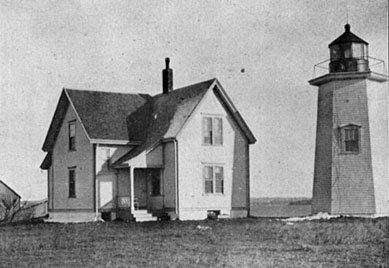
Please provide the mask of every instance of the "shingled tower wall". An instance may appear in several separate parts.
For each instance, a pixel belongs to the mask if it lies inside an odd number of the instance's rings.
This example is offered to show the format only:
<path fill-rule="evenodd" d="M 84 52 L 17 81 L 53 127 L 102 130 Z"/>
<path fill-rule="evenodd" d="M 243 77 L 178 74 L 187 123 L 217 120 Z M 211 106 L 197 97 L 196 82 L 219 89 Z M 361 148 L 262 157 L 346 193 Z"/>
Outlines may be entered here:
<path fill-rule="evenodd" d="M 350 26 L 346 25 L 346 32 L 329 45 L 331 55 L 330 64 L 330 73 L 313 79 L 308 83 L 319 87 L 315 160 L 312 213 L 327 212 L 332 214 L 351 215 L 389 215 L 389 178 L 388 109 L 388 95 L 387 76 L 370 71 L 367 50 L 368 43 L 351 33 Z"/>

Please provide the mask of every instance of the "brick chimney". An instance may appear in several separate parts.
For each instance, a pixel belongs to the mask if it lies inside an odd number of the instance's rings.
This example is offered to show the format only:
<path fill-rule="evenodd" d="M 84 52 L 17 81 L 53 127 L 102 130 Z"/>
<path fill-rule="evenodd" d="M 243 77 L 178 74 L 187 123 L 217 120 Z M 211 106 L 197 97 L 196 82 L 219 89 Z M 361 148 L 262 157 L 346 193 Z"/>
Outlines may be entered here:
<path fill-rule="evenodd" d="M 162 78 L 163 90 L 163 94 L 167 94 L 173 90 L 173 70 L 169 68 L 170 59 L 169 58 L 165 58 L 166 67 L 165 68 L 162 72 Z"/>

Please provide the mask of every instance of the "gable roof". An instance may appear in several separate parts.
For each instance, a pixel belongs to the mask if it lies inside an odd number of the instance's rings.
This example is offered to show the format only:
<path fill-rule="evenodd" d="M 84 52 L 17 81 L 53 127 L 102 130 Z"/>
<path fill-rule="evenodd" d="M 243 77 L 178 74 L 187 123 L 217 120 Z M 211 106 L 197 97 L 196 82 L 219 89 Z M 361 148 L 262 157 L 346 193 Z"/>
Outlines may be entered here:
<path fill-rule="evenodd" d="M 186 122 L 200 102 L 208 90 L 213 90 L 224 106 L 234 119 L 248 140 L 250 144 L 255 143 L 256 139 L 239 113 L 216 78 L 210 80 L 174 90 L 166 94 L 159 94 L 150 99 L 136 112 L 131 115 L 127 120 L 127 126 L 137 126 L 129 129 L 129 136 L 137 140 L 141 140 L 142 144 L 132 150 L 122 157 L 117 160 L 113 165 L 118 165 L 138 155 L 144 151 L 150 149 L 164 139 L 176 137 Z"/>
<path fill-rule="evenodd" d="M 10 187 L 4 182 L 1 180 L 0 179 L 0 183 L 4 185 L 6 189 L 7 188 L 8 189 L 14 194 L 20 198 L 22 197 L 17 193 Z"/>
<path fill-rule="evenodd" d="M 250 144 L 255 143 L 256 139 L 216 78 L 174 90 L 166 94 L 159 94 L 152 97 L 145 94 L 130 94 L 64 89 L 61 96 L 43 146 L 44 151 L 49 152 L 40 168 L 47 169 L 51 163 L 51 152 L 67 109 L 69 105 L 73 107 L 89 139 L 131 141 L 140 144 L 112 164 L 121 163 L 151 148 L 162 140 L 168 138 L 175 138 L 209 89 L 213 90 L 225 109 L 229 112 L 248 140 Z"/>
<path fill-rule="evenodd" d="M 148 100 L 139 110 L 127 118 L 127 126 L 132 126 L 129 130 L 129 135 L 132 139 L 143 141 L 141 145 L 135 148 L 125 155 L 116 161 L 117 164 L 132 158 L 156 144 L 162 139 L 171 137 L 175 137 L 209 88 L 214 83 L 215 79 L 206 81 L 181 88 L 172 91 L 167 94 L 159 94 Z"/>
<path fill-rule="evenodd" d="M 127 131 L 126 118 L 136 111 L 143 105 L 150 96 L 149 95 L 129 94 L 94 91 L 86 91 L 65 89 L 90 139 L 128 140 L 129 139 Z"/>
<path fill-rule="evenodd" d="M 84 128 L 89 139 L 129 140 L 127 130 L 126 119 L 130 114 L 134 112 L 146 102 L 146 99 L 151 98 L 149 95 L 141 94 L 130 94 L 106 92 L 94 91 L 88 91 L 68 89 L 64 88 L 61 95 L 55 112 L 43 145 L 43 151 L 51 151 L 59 132 L 60 127 L 65 116 L 67 108 L 71 105 L 74 109 L 80 121 Z"/>

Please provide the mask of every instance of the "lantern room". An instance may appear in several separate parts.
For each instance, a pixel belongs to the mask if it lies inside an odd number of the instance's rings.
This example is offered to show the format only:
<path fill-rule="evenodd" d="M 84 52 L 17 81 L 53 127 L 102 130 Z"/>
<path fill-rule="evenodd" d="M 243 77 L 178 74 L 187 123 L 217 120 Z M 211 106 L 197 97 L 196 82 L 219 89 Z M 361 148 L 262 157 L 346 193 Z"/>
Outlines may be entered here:
<path fill-rule="evenodd" d="M 370 71 L 369 67 L 368 56 L 368 43 L 357 36 L 350 31 L 350 25 L 346 23 L 345 28 L 345 32 L 335 40 L 329 44 L 330 54 L 330 63 L 329 65 L 330 73 L 347 72 L 365 72 Z"/>

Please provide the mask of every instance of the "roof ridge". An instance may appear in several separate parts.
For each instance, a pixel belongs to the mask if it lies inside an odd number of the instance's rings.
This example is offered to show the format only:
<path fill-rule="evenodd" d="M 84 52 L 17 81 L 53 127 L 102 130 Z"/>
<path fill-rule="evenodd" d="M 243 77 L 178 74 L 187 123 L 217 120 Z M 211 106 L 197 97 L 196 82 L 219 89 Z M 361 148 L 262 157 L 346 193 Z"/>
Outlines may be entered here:
<path fill-rule="evenodd" d="M 217 78 L 213 78 L 211 79 L 205 80 L 201 82 L 196 83 L 187 85 L 179 88 L 174 89 L 170 92 L 167 94 L 162 93 L 162 92 L 152 96 L 153 98 L 156 97 L 157 97 L 170 94 L 182 90 L 197 86 L 201 84 L 210 83 L 211 85 L 214 81 L 218 81 L 218 79 Z"/>
<path fill-rule="evenodd" d="M 145 95 L 151 96 L 150 94 L 144 93 L 133 93 L 115 92 L 102 90 L 89 90 L 79 89 L 65 88 L 64 86 L 63 90 L 68 91 L 88 92 L 104 93 L 108 94 L 112 94 L 129 95 L 136 95 L 140 96 Z"/>
<path fill-rule="evenodd" d="M 189 87 L 190 87 L 204 83 L 211 82 L 212 80 L 212 82 L 218 79 L 216 78 L 212 78 L 207 80 L 205 80 L 197 83 L 186 85 L 188 86 L 184 86 L 176 89 L 173 89 L 173 91 L 183 89 Z"/>
<path fill-rule="evenodd" d="M 95 90 L 81 89 L 77 89 L 65 87 L 63 87 L 63 90 L 68 91 L 88 92 L 106 93 L 109 94 L 117 94 L 128 95 L 151 96 L 150 94 L 146 93 L 132 93 L 116 92 L 101 90 Z M 173 89 L 173 91 L 179 90 L 194 86 L 204 83 L 210 82 L 217 81 L 217 78 L 215 77 L 213 78 L 199 82 L 192 84 L 187 85 L 179 88 Z M 163 93 L 159 93 L 155 95 L 154 95 L 155 97 Z"/>

